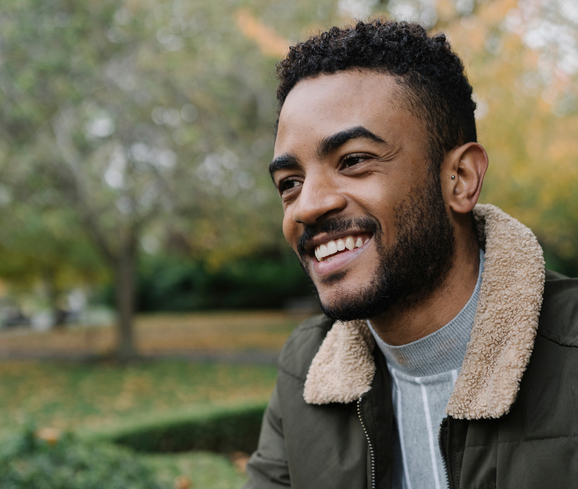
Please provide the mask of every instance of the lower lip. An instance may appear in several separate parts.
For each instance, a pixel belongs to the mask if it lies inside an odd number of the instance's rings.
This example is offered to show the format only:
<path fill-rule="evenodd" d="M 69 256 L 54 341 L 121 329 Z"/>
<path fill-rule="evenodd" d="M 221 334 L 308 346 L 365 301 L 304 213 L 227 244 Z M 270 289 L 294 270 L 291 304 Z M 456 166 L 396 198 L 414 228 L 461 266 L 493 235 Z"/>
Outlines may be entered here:
<path fill-rule="evenodd" d="M 314 272 L 318 276 L 322 277 L 339 271 L 358 257 L 366 248 L 371 241 L 371 239 L 359 248 L 356 248 L 350 251 L 342 252 L 332 256 L 333 258 L 329 261 L 319 261 L 315 258 L 312 259 Z"/>

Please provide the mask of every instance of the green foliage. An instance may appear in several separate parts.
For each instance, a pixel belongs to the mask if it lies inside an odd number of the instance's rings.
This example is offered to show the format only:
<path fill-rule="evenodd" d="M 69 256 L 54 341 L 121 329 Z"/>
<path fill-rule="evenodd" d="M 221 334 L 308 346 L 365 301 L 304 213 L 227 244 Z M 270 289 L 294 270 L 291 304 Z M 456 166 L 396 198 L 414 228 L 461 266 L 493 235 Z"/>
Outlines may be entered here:
<path fill-rule="evenodd" d="M 151 258 L 149 262 L 143 264 L 138 291 L 138 306 L 141 311 L 181 311 L 205 309 L 240 308 L 275 308 L 282 307 L 287 298 L 293 296 L 303 296 L 309 289 L 307 279 L 295 257 L 286 255 L 271 257 L 254 256 L 241 258 L 227 263 L 215 270 L 201 261 L 193 261 L 186 263 L 169 257 L 157 259 Z"/>
<path fill-rule="evenodd" d="M 555 248 L 548 245 L 543 245 L 544 251 L 544 256 L 547 268 L 558 272 L 569 277 L 578 277 L 578 258 L 572 254 L 570 258 L 563 257 Z"/>
<path fill-rule="evenodd" d="M 296 297 L 313 296 L 313 290 L 305 274 L 300 267 L 296 258 L 290 253 L 277 253 L 269 256 L 252 255 L 231 260 L 215 268 L 204 260 L 186 260 L 172 256 L 148 256 L 143 259 L 139 268 L 137 283 L 137 310 L 141 312 L 153 312 L 168 311 L 179 312 L 214 309 L 272 309 L 284 307 L 288 299 Z M 104 286 L 94 300 L 112 304 L 114 300 L 114 291 L 112 286 Z"/>
<path fill-rule="evenodd" d="M 174 424 L 179 420 L 212 420 L 211 412 L 231 415 L 238 420 L 248 419 L 244 425 L 255 433 L 266 401 L 274 385 L 276 369 L 272 366 L 258 366 L 199 364 L 172 361 L 136 364 L 127 368 L 114 365 L 83 365 L 64 363 L 0 362 L 0 489 L 146 489 L 159 487 L 151 477 L 134 482 L 127 478 L 132 474 L 154 473 L 163 489 L 172 489 L 176 477 L 185 477 L 192 481 L 192 488 L 231 489 L 241 487 L 246 477 L 236 471 L 226 456 L 208 452 L 183 453 L 178 455 L 151 453 L 134 453 L 106 442 L 115 434 L 127 433 L 139 426 L 143 428 Z M 65 434 L 58 445 L 50 445 L 37 438 L 33 428 L 16 428 L 15 420 L 24 418 L 34 419 L 39 426 L 53 426 L 78 432 L 78 439 Z M 56 477 L 68 476 L 79 459 L 91 465 L 87 471 L 77 471 L 76 476 L 83 479 L 78 483 L 67 478 L 61 485 L 53 485 Z M 225 409 L 222 404 L 246 406 L 247 417 L 237 417 L 237 408 Z M 243 432 L 224 420 L 224 425 L 247 439 Z M 7 476 L 26 481 L 19 485 L 9 484 Z M 100 474 L 104 479 L 92 486 L 79 484 L 92 482 Z M 212 433 L 222 436 L 218 426 Z M 111 477 L 116 471 L 118 479 Z"/>
<path fill-rule="evenodd" d="M 109 0 L 5 0 L 0 21 L 0 209 L 10 216 L 15 207 L 24 206 L 30 215 L 46 216 L 49 211 L 59 219 L 43 221 L 30 233 L 13 233 L 19 224 L 0 226 L 0 261 L 12 263 L 0 276 L 29 283 L 41 279 L 51 282 L 51 290 L 77 285 L 79 276 L 99 281 L 106 275 L 116 281 L 120 333 L 119 355 L 125 359 L 132 357 L 132 303 L 135 265 L 144 238 L 157 239 L 160 248 L 169 249 L 171 235 L 184 236 L 190 249 L 210 251 L 221 261 L 223 256 L 244 255 L 263 246 L 278 247 L 281 206 L 266 170 L 273 143 L 272 126 L 275 118 L 274 63 L 244 32 L 237 16 L 243 8 L 262 13 L 284 27 L 283 35 L 298 37 L 305 19 L 328 19 L 336 10 L 331 0 L 312 4 L 303 0 L 289 3 L 265 0 L 245 0 L 230 2 L 145 0 L 141 2 Z M 65 227 L 67 232 L 59 235 L 54 229 Z M 40 243 L 42 253 L 34 254 Z"/>
<path fill-rule="evenodd" d="M 244 405 L 226 408 L 216 408 L 201 414 L 194 414 L 186 413 L 164 417 L 160 417 L 126 427 L 121 427 L 116 430 L 97 434 L 98 438 L 129 447 L 136 451 L 149 452 L 180 452 L 197 450 L 225 453 L 236 451 L 251 452 L 256 449 L 262 420 L 266 404 L 261 403 L 254 405 Z"/>
<path fill-rule="evenodd" d="M 0 449 L 0 486 L 4 489 L 101 489 L 105 487 L 109 489 L 160 489 L 155 474 L 128 451 L 106 444 L 89 443 L 79 440 L 71 434 L 64 434 L 60 438 L 47 441 L 38 437 L 33 428 L 29 426 L 23 432 L 3 443 Z"/>
<path fill-rule="evenodd" d="M 0 277 L 9 281 L 12 285 L 30 288 L 39 280 L 49 282 L 58 288 L 65 288 L 73 284 L 98 281 L 102 274 L 102 264 L 86 237 L 78 233 L 74 214 L 69 210 L 49 210 L 39 213 L 29 206 L 13 204 L 10 214 L 3 219 L 0 235 Z"/>

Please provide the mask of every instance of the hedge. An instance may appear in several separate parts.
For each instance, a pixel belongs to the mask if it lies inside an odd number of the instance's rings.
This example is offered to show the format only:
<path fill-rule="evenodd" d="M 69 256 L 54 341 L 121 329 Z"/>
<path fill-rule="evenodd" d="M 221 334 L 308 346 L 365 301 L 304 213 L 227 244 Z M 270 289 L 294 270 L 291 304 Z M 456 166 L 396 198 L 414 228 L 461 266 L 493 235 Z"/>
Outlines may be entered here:
<path fill-rule="evenodd" d="M 227 453 L 238 451 L 250 453 L 256 449 L 263 416 L 267 404 L 255 404 L 228 408 L 219 408 L 206 412 L 192 414 L 182 413 L 171 416 L 133 424 L 93 435 L 100 440 L 107 441 L 127 447 L 140 452 L 162 452 L 169 453 L 199 450 Z"/>
<path fill-rule="evenodd" d="M 6 489 L 161 489 L 155 473 L 125 449 L 111 445 L 80 440 L 69 433 L 43 439 L 31 425 L 20 433 L 3 441 L 0 447 L 0 488 Z"/>

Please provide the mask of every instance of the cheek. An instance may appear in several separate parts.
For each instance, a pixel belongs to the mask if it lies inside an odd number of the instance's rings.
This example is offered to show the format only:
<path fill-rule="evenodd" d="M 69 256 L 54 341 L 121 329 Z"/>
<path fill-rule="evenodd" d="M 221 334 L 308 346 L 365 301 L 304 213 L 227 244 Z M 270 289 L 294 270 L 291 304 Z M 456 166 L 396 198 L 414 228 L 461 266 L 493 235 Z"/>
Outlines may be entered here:
<path fill-rule="evenodd" d="M 381 185 L 367 186 L 364 190 L 363 200 L 359 199 L 359 202 L 365 213 L 370 215 L 380 223 L 382 235 L 381 238 L 384 243 L 391 243 L 395 238 L 396 233 L 395 226 L 395 210 L 400 201 L 399 189 L 394 186 L 389 186 L 382 184 Z"/>
<path fill-rule="evenodd" d="M 295 238 L 296 234 L 297 236 L 296 223 L 286 214 L 285 214 L 282 225 L 282 230 L 285 238 L 288 243 L 293 247 L 295 247 L 296 242 L 299 237 Z"/>

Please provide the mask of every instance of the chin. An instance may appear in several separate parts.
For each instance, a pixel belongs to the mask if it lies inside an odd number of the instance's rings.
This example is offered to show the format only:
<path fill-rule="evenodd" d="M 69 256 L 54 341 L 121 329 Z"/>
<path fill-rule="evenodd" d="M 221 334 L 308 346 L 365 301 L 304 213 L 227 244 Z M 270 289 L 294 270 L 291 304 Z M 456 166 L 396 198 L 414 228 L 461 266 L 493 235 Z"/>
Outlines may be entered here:
<path fill-rule="evenodd" d="M 356 294 L 348 294 L 340 287 L 338 288 L 342 290 L 335 290 L 330 293 L 318 294 L 318 301 L 323 312 L 329 317 L 334 320 L 347 321 L 371 318 L 382 313 L 389 308 L 389 301 L 382 295 L 376 296 L 374 289 L 364 290 Z M 359 289 L 358 287 L 350 286 L 346 290 Z"/>

